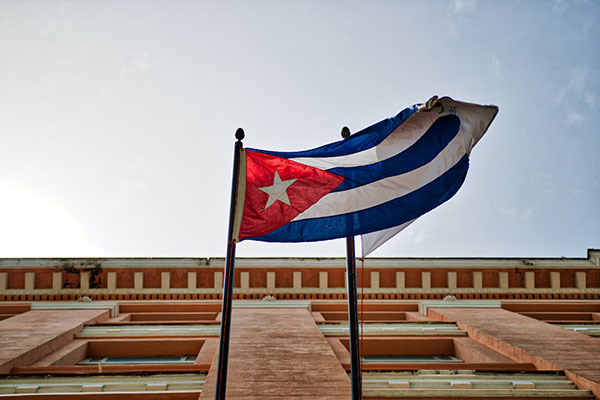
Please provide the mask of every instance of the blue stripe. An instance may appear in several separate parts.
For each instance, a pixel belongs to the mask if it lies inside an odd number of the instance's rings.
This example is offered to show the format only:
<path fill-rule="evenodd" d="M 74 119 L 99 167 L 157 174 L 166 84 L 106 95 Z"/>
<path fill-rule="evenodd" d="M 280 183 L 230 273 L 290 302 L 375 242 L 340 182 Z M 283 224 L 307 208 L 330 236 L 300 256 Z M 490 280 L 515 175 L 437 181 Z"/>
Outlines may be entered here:
<path fill-rule="evenodd" d="M 443 203 L 452 197 L 458 190 L 464 181 L 469 165 L 468 157 L 466 154 L 461 160 L 444 174 L 428 184 L 404 196 L 374 207 L 349 214 L 291 222 L 276 230 L 266 235 L 247 239 L 271 242 L 298 242 L 326 240 L 364 234 L 397 226 L 418 217 Z"/>
<path fill-rule="evenodd" d="M 342 167 L 329 169 L 328 171 L 342 176 L 346 178 L 334 191 L 342 191 L 350 189 L 392 176 L 400 175 L 422 166 L 428 163 L 438 155 L 458 133 L 460 126 L 460 119 L 455 115 L 447 115 L 437 119 L 423 135 L 419 140 L 406 150 L 391 158 L 372 164 L 359 167 Z"/>
<path fill-rule="evenodd" d="M 416 112 L 419 106 L 415 105 L 405 109 L 394 117 L 383 120 L 352 135 L 349 138 L 313 149 L 305 151 L 289 152 L 280 152 L 249 148 L 249 150 L 260 152 L 271 155 L 284 158 L 309 157 L 329 157 L 344 156 L 368 149 L 377 145 L 383 141 L 386 137 L 415 112 Z"/>

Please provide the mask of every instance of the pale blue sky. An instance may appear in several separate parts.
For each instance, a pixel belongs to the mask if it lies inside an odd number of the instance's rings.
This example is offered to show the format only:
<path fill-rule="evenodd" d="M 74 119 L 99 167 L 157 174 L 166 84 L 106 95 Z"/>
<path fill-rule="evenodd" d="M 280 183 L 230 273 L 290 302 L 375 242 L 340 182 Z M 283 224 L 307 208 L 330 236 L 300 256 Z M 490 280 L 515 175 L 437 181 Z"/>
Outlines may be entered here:
<path fill-rule="evenodd" d="M 600 3 L 596 1 L 263 1 L 0 1 L 0 257 L 81 256 L 223 256 L 225 252 L 235 128 L 246 129 L 245 146 L 278 150 L 303 150 L 337 140 L 343 124 L 355 132 L 435 94 L 471 102 L 498 105 L 501 111 L 490 129 L 473 151 L 467 180 L 455 198 L 425 216 L 375 252 L 372 256 L 498 256 L 585 257 L 586 248 L 600 247 L 600 81 Z M 307 244 L 268 244 L 244 241 L 237 246 L 237 256 L 344 256 L 344 240 Z"/>

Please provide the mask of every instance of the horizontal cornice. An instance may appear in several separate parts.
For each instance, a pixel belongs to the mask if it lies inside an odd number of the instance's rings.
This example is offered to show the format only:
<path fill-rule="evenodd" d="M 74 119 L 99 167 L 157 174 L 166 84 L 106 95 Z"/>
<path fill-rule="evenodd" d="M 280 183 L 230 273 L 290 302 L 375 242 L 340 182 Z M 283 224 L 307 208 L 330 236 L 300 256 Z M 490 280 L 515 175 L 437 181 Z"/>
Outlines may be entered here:
<path fill-rule="evenodd" d="M 600 250 L 594 249 L 588 249 L 588 258 L 426 258 L 366 258 L 364 267 L 378 269 L 384 268 L 421 269 L 504 269 L 508 268 L 531 269 L 575 269 L 599 267 Z M 134 258 L 0 258 L 0 268 L 10 269 L 15 268 L 92 268 L 100 265 L 103 269 L 110 268 L 131 268 L 136 269 L 143 268 L 222 268 L 225 262 L 224 258 L 219 257 L 203 258 L 150 258 Z M 274 268 L 345 268 L 346 264 L 345 258 L 236 258 L 236 268 L 261 268 L 265 269 Z"/>

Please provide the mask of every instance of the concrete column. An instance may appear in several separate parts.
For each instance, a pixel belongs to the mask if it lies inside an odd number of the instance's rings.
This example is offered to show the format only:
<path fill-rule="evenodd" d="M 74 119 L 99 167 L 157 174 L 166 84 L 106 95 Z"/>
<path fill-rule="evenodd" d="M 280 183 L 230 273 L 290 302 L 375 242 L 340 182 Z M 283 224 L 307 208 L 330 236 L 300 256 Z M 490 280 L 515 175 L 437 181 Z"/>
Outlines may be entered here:
<path fill-rule="evenodd" d="M 449 272 L 447 272 L 447 287 L 450 289 L 456 289 L 457 287 L 457 273 L 453 271 Z"/>
<path fill-rule="evenodd" d="M 422 272 L 421 275 L 421 283 L 422 289 L 430 289 L 431 287 L 431 273 L 429 272 Z"/>
<path fill-rule="evenodd" d="M 380 287 L 380 273 L 376 271 L 372 271 L 370 275 L 371 279 L 370 285 L 371 289 L 379 289 Z"/>
<path fill-rule="evenodd" d="M 535 273 L 532 271 L 528 271 L 526 272 L 525 273 L 525 285 L 526 289 L 531 290 L 533 290 L 535 287 Z"/>
<path fill-rule="evenodd" d="M 80 275 L 80 289 L 87 290 L 89 290 L 90 280 L 90 272 L 86 272 L 88 271 L 84 272 L 81 272 Z"/>
<path fill-rule="evenodd" d="M 187 275 L 187 285 L 188 289 L 196 289 L 197 287 L 197 273 L 195 272 L 188 272 Z"/>
<path fill-rule="evenodd" d="M 61 290 L 63 285 L 62 278 L 63 278 L 62 273 L 63 272 L 55 272 L 53 273 L 52 288 L 54 290 Z"/>
<path fill-rule="evenodd" d="M 509 287 L 509 283 L 508 272 L 500 272 L 499 275 L 499 288 L 505 290 L 507 290 Z"/>
<path fill-rule="evenodd" d="M 320 271 L 319 274 L 319 288 L 323 290 L 328 288 L 328 272 L 326 271 Z"/>
<path fill-rule="evenodd" d="M 34 290 L 35 288 L 35 273 L 33 272 L 28 272 L 26 273 L 25 274 L 25 290 Z"/>
<path fill-rule="evenodd" d="M 473 288 L 476 289 L 481 289 L 483 285 L 482 282 L 482 272 L 480 271 L 474 271 L 473 274 Z"/>
<path fill-rule="evenodd" d="M 268 271 L 270 272 L 267 272 L 266 277 L 267 282 L 266 283 L 267 289 L 275 289 L 276 285 L 276 273 L 272 271 Z"/>
<path fill-rule="evenodd" d="M 144 273 L 142 272 L 135 272 L 134 275 L 134 289 L 137 290 L 142 290 L 144 287 Z"/>
<path fill-rule="evenodd" d="M 8 274 L 6 273 L 0 273 L 0 290 L 7 290 L 7 280 Z"/>
<path fill-rule="evenodd" d="M 221 290 L 223 289 L 223 272 L 221 271 L 217 271 L 215 272 L 214 273 L 214 289 Z"/>
<path fill-rule="evenodd" d="M 396 289 L 405 289 L 405 272 L 396 272 Z"/>
<path fill-rule="evenodd" d="M 294 271 L 293 274 L 293 289 L 297 290 L 302 288 L 302 280 L 301 271 Z"/>
<path fill-rule="evenodd" d="M 577 289 L 582 290 L 587 288 L 586 279 L 586 272 L 576 272 L 576 285 Z"/>
<path fill-rule="evenodd" d="M 561 285 L 560 280 L 560 272 L 555 271 L 551 271 L 550 274 L 551 289 L 560 289 Z"/>
<path fill-rule="evenodd" d="M 161 272 L 161 290 L 169 290 L 170 288 L 170 272 Z"/>
<path fill-rule="evenodd" d="M 249 289 L 249 273 L 248 271 L 244 271 L 240 273 L 241 280 L 240 284 L 240 288 L 242 289 Z"/>
<path fill-rule="evenodd" d="M 115 290 L 117 287 L 117 273 L 115 272 L 108 272 L 107 275 L 107 289 L 111 290 Z"/>

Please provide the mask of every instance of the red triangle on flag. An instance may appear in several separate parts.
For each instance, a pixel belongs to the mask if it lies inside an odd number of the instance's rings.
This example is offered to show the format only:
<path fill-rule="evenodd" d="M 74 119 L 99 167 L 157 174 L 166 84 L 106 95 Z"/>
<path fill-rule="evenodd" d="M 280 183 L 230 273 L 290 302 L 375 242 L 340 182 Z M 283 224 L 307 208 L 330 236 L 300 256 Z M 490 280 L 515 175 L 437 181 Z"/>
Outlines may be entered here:
<path fill-rule="evenodd" d="M 336 174 L 279 157 L 245 149 L 246 161 L 246 185 L 243 212 L 239 234 L 239 241 L 247 238 L 265 235 L 279 228 L 288 223 L 342 183 L 344 178 Z"/>

